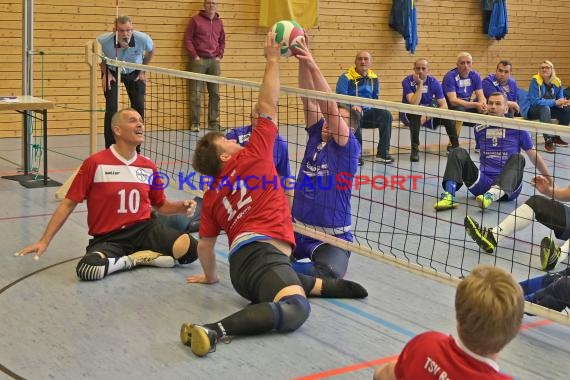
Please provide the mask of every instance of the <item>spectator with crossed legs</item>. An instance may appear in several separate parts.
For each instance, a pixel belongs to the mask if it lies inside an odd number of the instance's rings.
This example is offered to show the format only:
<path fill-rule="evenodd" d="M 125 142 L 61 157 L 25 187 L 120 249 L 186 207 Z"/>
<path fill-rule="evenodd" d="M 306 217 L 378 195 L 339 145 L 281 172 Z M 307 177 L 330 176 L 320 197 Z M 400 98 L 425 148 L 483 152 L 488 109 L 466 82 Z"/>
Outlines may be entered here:
<path fill-rule="evenodd" d="M 99 280 L 112 273 L 143 265 L 162 267 L 171 267 L 175 265 L 175 260 L 183 264 L 190 263 L 196 260 L 197 241 L 191 235 L 166 227 L 150 214 L 152 205 L 162 214 L 185 213 L 189 216 L 193 214 L 196 204 L 194 200 L 178 201 L 170 201 L 166 198 L 161 182 L 154 186 L 148 181 L 157 170 L 156 165 L 152 161 L 136 152 L 136 147 L 144 142 L 144 127 L 141 115 L 135 109 L 123 109 L 116 113 L 111 121 L 115 143 L 108 148 L 89 157 L 82 164 L 67 194 L 53 214 L 40 240 L 18 252 L 18 256 L 35 253 L 37 257 L 43 255 L 52 240 L 78 204 L 87 199 L 87 218 L 89 233 L 92 237 L 86 249 L 86 253 L 77 264 L 76 271 L 79 278 L 83 280 Z"/>
<path fill-rule="evenodd" d="M 495 201 L 512 200 L 517 198 L 521 191 L 525 164 L 525 159 L 520 153 L 522 148 L 537 169 L 549 179 L 550 174 L 543 160 L 534 147 L 532 139 L 529 133 L 521 130 L 501 128 L 490 125 L 477 125 L 475 129 L 475 137 L 481 148 L 480 169 L 476 166 L 466 150 L 462 148 L 458 148 L 451 151 L 448 158 L 442 183 L 444 190 L 438 202 L 434 205 L 434 209 L 438 211 L 451 209 L 457 207 L 455 200 L 455 193 L 464 183 L 483 209 L 487 208 Z M 508 109 L 506 97 L 501 93 L 497 92 L 491 94 L 488 99 L 488 113 L 493 116 L 504 117 Z"/>
<path fill-rule="evenodd" d="M 458 285 L 455 297 L 455 310 L 457 333 L 457 338 L 435 331 L 430 331 L 419 334 L 407 343 L 396 361 L 377 369 L 373 376 L 373 380 L 414 380 L 461 379 L 512 380 L 511 377 L 500 372 L 497 360 L 500 353 L 509 342 L 516 337 L 522 323 L 524 308 L 524 299 L 521 287 L 510 274 L 502 269 L 486 265 L 478 265 Z"/>
<path fill-rule="evenodd" d="M 292 213 L 296 223 L 306 226 L 350 242 L 354 239 L 351 230 L 351 207 L 352 181 L 357 170 L 361 150 L 360 145 L 353 132 L 357 128 L 361 114 L 347 105 L 337 106 L 331 102 L 320 101 L 314 98 L 302 97 L 308 140 L 297 178 Z M 311 259 L 309 263 L 294 262 L 293 267 L 296 271 L 318 277 L 342 278 L 346 273 L 350 256 L 349 251 L 295 232 L 296 246 L 292 255 L 297 259 Z M 299 69 L 298 76 L 300 88 L 325 92 L 332 92 L 316 63 L 306 43 L 302 41 L 298 49 Z M 341 172 L 350 185 L 337 186 L 336 179 Z M 344 121 L 339 121 L 339 111 Z"/>
<path fill-rule="evenodd" d="M 494 253 L 501 236 L 510 236 L 514 233 L 527 227 L 537 221 L 552 230 L 556 238 L 565 242 L 558 248 L 550 237 L 544 237 L 541 242 L 541 248 L 540 253 L 542 270 L 552 270 L 560 262 L 566 260 L 570 247 L 570 208 L 560 202 L 570 202 L 570 187 L 554 187 L 551 180 L 542 176 L 535 176 L 532 181 L 533 186 L 543 195 L 534 195 L 505 218 L 496 226 L 490 228 L 481 225 L 469 216 L 465 218 L 465 226 L 468 233 L 481 248 L 488 253 Z"/>
<path fill-rule="evenodd" d="M 248 145 L 243 147 L 218 132 L 210 132 L 198 141 L 192 164 L 199 173 L 214 177 L 212 188 L 205 193 L 199 233 L 198 254 L 204 273 L 187 278 L 188 283 L 212 284 L 218 282 L 216 258 L 214 249 L 218 235 L 222 229 L 228 234 L 230 275 L 233 288 L 252 303 L 241 310 L 216 322 L 201 325 L 184 323 L 180 332 L 182 342 L 191 347 L 192 352 L 201 357 L 215 350 L 217 341 L 226 337 L 261 334 L 272 331 L 291 332 L 299 328 L 308 318 L 310 311 L 307 295 L 327 297 L 363 298 L 367 296 L 366 290 L 356 283 L 340 279 L 322 279 L 298 274 L 292 269 L 289 257 L 295 245 L 291 214 L 285 194 L 279 185 L 273 158 L 273 147 L 278 130 L 275 121 L 280 88 L 279 71 L 280 46 L 275 42 L 275 34 L 270 32 L 266 36 L 264 49 L 266 60 L 265 71 L 254 115 L 257 119 Z M 330 128 L 332 133 L 339 134 L 339 124 L 345 123 L 336 112 L 337 118 Z M 335 102 L 328 102 L 323 105 L 332 112 L 336 107 Z"/>
<path fill-rule="evenodd" d="M 447 109 L 448 107 L 440 82 L 433 76 L 429 74 L 429 65 L 427 59 L 422 58 L 414 61 L 413 73 L 404 78 L 402 82 L 403 93 L 402 102 L 404 103 L 432 107 L 436 106 L 442 109 Z M 437 118 L 432 120 L 423 115 L 407 113 L 400 113 L 401 120 L 403 119 L 404 125 L 408 122 L 410 130 L 411 142 L 411 148 L 410 161 L 415 162 L 419 162 L 419 147 L 420 143 L 419 138 L 420 126 L 431 123 L 434 128 L 441 124 L 444 125 L 449 138 L 449 143 L 452 148 L 459 147 L 457 132 L 455 127 L 455 123 L 451 120 Z"/>

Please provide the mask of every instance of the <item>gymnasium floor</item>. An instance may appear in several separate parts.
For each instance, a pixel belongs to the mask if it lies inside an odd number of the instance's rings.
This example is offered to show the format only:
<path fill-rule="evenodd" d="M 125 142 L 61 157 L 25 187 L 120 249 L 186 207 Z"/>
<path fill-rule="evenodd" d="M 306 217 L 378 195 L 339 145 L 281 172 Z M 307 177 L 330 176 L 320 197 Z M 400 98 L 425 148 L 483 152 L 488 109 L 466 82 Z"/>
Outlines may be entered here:
<path fill-rule="evenodd" d="M 30 256 L 19 258 L 12 256 L 16 251 L 39 238 L 52 212 L 58 204 L 54 197 L 56 187 L 26 189 L 15 181 L 0 179 L 0 196 L 3 200 L 0 215 L 0 238 L 4 245 L 0 277 L 0 378 L 53 379 L 299 379 L 370 379 L 375 367 L 395 358 L 405 343 L 416 334 L 432 329 L 454 334 L 453 288 L 365 257 L 353 255 L 347 278 L 359 281 L 368 289 L 370 295 L 365 301 L 313 299 L 311 318 L 297 331 L 288 335 L 277 334 L 235 339 L 229 344 L 219 344 L 216 352 L 199 359 L 179 342 L 178 332 L 182 322 L 212 322 L 248 304 L 234 292 L 229 281 L 226 244 L 223 238 L 216 248 L 221 281 L 213 286 L 185 284 L 185 276 L 202 272 L 198 263 L 172 268 L 138 268 L 129 272 L 114 274 L 98 282 L 80 282 L 76 276 L 75 266 L 87 242 L 85 205 L 79 205 L 42 258 L 37 262 Z M 549 379 L 566 378 L 570 372 L 570 328 L 535 317 L 525 316 L 523 331 L 504 351 L 499 362 L 502 370 L 518 379 Z M 88 154 L 88 139 L 84 136 L 50 137 L 49 165 L 51 178 L 63 182 Z M 0 144 L 0 176 L 17 174 L 21 156 L 20 139 L 1 139 Z M 403 203 L 400 209 L 408 208 L 409 225 L 428 225 L 433 221 L 411 211 L 419 207 Z M 397 244 L 379 228 L 380 247 L 397 254 Z M 398 164 L 381 169 L 389 172 L 409 165 L 408 154 L 401 154 Z M 462 220 L 449 215 L 447 228 L 457 234 Z M 426 178 L 423 183 L 437 193 L 438 178 Z M 438 159 L 430 155 L 422 159 L 421 165 L 438 165 Z M 475 252 L 475 244 L 462 242 L 457 249 Z M 381 170 L 368 161 L 363 170 Z M 515 274 L 526 275 L 522 268 L 512 268 Z M 427 210 L 434 202 L 427 198 L 423 207 Z"/>

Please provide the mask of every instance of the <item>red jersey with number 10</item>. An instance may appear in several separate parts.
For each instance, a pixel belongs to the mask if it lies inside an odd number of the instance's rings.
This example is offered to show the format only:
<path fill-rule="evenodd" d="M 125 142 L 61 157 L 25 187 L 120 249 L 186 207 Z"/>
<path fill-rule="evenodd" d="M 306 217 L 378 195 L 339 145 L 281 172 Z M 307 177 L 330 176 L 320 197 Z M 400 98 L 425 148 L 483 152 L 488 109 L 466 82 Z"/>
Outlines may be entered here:
<path fill-rule="evenodd" d="M 203 237 L 216 237 L 222 229 L 227 232 L 230 248 L 237 236 L 247 233 L 267 236 L 273 239 L 285 241 L 294 247 L 295 243 L 290 208 L 273 161 L 273 154 L 274 142 L 278 131 L 276 125 L 270 119 L 259 117 L 247 146 L 227 161 L 221 173 L 214 181 L 204 195 L 199 235 Z"/>
<path fill-rule="evenodd" d="M 126 160 L 115 151 L 113 145 L 109 148 L 99 152 L 87 158 L 81 166 L 66 196 L 75 202 L 80 203 L 85 199 L 87 200 L 89 234 L 93 236 L 103 235 L 149 219 L 151 215 L 151 206 L 161 207 L 166 199 L 160 181 L 152 174 L 157 172 L 156 166 L 149 158 L 137 154 L 132 160 Z M 155 180 L 155 184 L 158 189 L 154 189 L 149 185 L 149 180 Z"/>

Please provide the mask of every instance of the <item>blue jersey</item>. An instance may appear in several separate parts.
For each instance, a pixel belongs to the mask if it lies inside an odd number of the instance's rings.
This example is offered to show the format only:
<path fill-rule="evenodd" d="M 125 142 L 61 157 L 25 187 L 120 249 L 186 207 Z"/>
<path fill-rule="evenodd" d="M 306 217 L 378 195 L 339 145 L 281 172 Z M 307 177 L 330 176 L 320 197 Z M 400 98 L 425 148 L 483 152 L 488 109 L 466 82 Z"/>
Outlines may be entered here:
<path fill-rule="evenodd" d="M 520 130 L 502 128 L 484 125 L 477 125 L 475 128 L 475 138 L 480 148 L 480 171 L 486 175 L 494 177 L 499 175 L 509 157 L 513 154 L 520 153 L 521 149 L 525 151 L 534 148 L 533 142 L 529 132 Z"/>
<path fill-rule="evenodd" d="M 461 77 L 457 68 L 456 68 L 449 71 L 444 77 L 442 82 L 442 86 L 445 93 L 454 92 L 456 93 L 457 98 L 466 101 L 470 101 L 475 90 L 482 90 L 482 83 L 480 75 L 474 70 L 470 71 L 466 78 Z"/>
<path fill-rule="evenodd" d="M 434 101 L 444 98 L 442 87 L 439 81 L 434 77 L 429 74 L 424 83 L 422 88 L 420 90 L 422 93 L 421 99 L 419 105 L 426 106 L 433 106 Z M 402 102 L 408 104 L 407 95 L 411 94 L 415 94 L 418 90 L 416 83 L 414 81 L 413 75 L 407 75 L 402 82 L 403 94 L 402 98 Z"/>
<path fill-rule="evenodd" d="M 273 154 L 273 159 L 278 175 L 282 177 L 291 176 L 290 164 L 288 154 L 288 147 L 287 142 L 281 135 L 277 135 L 274 145 Z M 246 126 L 238 127 L 231 130 L 226 133 L 226 139 L 235 140 L 242 146 L 246 146 L 250 138 L 252 132 L 252 128 L 251 124 Z"/>
<path fill-rule="evenodd" d="M 145 52 L 151 52 L 153 49 L 153 40 L 145 33 L 137 31 L 134 31 L 129 42 L 129 48 L 123 48 L 116 44 L 114 32 L 105 33 L 97 37 L 98 42 L 101 44 L 102 51 L 105 56 L 109 58 L 138 64 L 142 64 L 143 62 Z M 125 73 L 129 73 L 135 70 L 131 69 L 125 69 Z M 114 66 L 109 69 L 115 70 Z"/>
<path fill-rule="evenodd" d="M 518 88 L 516 82 L 513 78 L 509 78 L 506 84 L 500 84 L 496 78 L 496 74 L 489 74 L 482 82 L 482 87 L 485 97 L 488 98 L 492 93 L 497 92 L 503 93 L 507 98 L 508 101 L 518 101 Z"/>
<path fill-rule="evenodd" d="M 321 133 L 325 120 L 321 120 L 307 129 L 308 139 L 305 152 L 297 178 L 292 213 L 295 220 L 311 226 L 324 227 L 323 231 L 332 235 L 338 235 L 350 230 L 351 222 L 351 206 L 350 202 L 352 187 L 352 181 L 357 169 L 361 148 L 353 133 L 350 134 L 349 140 L 345 146 L 339 146 L 332 138 L 325 144 L 321 138 Z M 339 184 L 339 177 L 343 177 Z"/>

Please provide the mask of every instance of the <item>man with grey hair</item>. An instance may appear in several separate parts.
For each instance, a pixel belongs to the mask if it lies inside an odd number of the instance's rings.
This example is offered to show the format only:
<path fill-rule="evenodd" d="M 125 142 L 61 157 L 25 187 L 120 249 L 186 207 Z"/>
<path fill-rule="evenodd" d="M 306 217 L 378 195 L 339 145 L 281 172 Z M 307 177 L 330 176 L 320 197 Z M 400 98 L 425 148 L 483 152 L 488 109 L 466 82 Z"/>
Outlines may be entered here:
<path fill-rule="evenodd" d="M 482 89 L 482 81 L 478 72 L 472 69 L 473 58 L 468 52 L 463 52 L 458 55 L 456 63 L 457 67 L 449 71 L 443 78 L 442 85 L 447 101 L 450 110 L 479 113 L 485 113 L 487 109 L 486 99 Z M 459 136 L 463 122 L 456 121 L 457 136 Z M 452 148 L 448 145 L 448 151 Z M 473 126 L 470 123 L 465 125 Z"/>
<path fill-rule="evenodd" d="M 154 45 L 152 39 L 145 33 L 133 30 L 132 19 L 128 16 L 116 17 L 113 32 L 105 33 L 97 37 L 105 57 L 138 64 L 149 64 L 154 54 Z M 112 130 L 111 119 L 117 111 L 118 98 L 117 73 L 117 67 L 107 65 L 104 59 L 101 64 L 102 85 L 106 102 L 104 126 L 105 148 L 109 148 L 116 141 Z M 121 81 L 125 86 L 132 107 L 144 118 L 146 86 L 145 71 L 124 68 L 121 74 Z M 137 152 L 140 152 L 140 147 L 137 147 Z"/>

